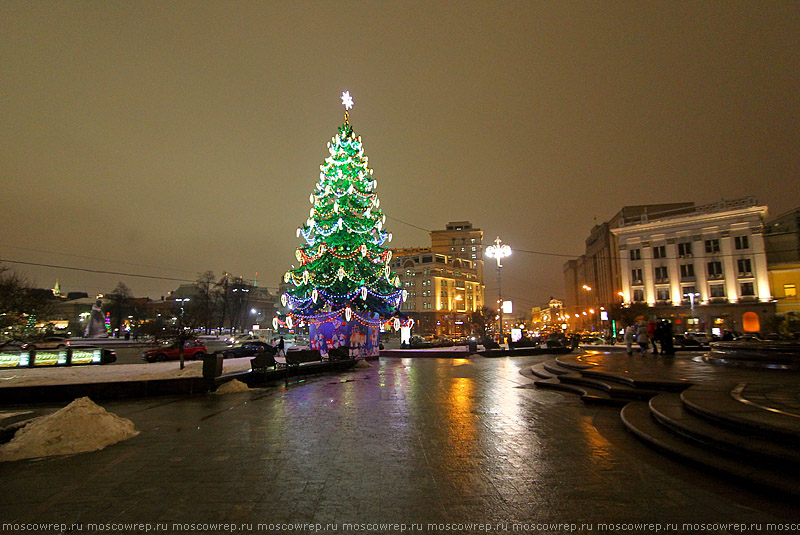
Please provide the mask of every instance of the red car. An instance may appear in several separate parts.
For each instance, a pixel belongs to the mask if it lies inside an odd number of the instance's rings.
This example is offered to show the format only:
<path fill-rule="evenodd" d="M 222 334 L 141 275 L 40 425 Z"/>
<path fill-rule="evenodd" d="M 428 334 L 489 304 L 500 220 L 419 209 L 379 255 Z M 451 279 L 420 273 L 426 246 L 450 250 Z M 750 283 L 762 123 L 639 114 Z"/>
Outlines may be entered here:
<path fill-rule="evenodd" d="M 152 362 L 161 362 L 169 360 L 176 360 L 180 359 L 178 341 L 171 344 L 143 351 L 141 356 L 143 361 Z M 201 359 L 207 352 L 206 348 L 203 343 L 196 340 L 193 340 L 184 342 L 184 359 Z"/>

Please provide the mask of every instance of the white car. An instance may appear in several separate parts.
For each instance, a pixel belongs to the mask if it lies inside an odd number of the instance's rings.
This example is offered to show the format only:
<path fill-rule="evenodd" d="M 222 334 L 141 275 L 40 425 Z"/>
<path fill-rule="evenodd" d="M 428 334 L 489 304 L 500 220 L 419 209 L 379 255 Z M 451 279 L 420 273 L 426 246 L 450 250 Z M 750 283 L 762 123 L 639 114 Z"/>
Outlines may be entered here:
<path fill-rule="evenodd" d="M 245 342 L 256 341 L 260 342 L 269 343 L 265 338 L 250 334 L 243 335 L 238 335 L 230 338 L 226 341 L 230 345 L 240 345 Z"/>

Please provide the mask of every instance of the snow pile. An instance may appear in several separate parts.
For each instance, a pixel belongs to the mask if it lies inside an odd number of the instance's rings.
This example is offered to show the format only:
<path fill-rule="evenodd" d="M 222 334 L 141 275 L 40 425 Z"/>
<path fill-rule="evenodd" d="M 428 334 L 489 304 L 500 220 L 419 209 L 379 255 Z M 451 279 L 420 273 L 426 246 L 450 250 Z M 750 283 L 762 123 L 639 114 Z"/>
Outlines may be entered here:
<path fill-rule="evenodd" d="M 137 435 L 133 422 L 110 413 L 93 402 L 87 397 L 82 397 L 52 414 L 33 420 L 17 432 L 11 441 L 0 446 L 0 462 L 57 455 L 63 455 L 100 450 L 110 445 Z"/>
<path fill-rule="evenodd" d="M 213 393 L 218 394 L 224 394 L 237 393 L 249 391 L 249 387 L 244 383 L 236 379 L 224 383 Z"/>
<path fill-rule="evenodd" d="M 371 366 L 366 360 L 362 359 L 358 360 L 354 367 L 357 368 L 371 368 Z"/>

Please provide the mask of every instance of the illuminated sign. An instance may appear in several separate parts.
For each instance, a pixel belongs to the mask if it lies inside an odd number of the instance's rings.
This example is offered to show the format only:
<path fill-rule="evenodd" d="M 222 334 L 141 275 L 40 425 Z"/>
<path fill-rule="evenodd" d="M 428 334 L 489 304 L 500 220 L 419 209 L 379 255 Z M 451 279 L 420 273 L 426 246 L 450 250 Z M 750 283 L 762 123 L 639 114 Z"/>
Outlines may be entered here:
<path fill-rule="evenodd" d="M 53 366 L 59 364 L 59 355 L 60 351 L 44 351 L 37 351 L 34 358 L 34 366 Z"/>
<path fill-rule="evenodd" d="M 512 328 L 511 330 L 511 334 L 512 342 L 516 342 L 520 340 L 522 337 L 522 330 L 518 328 Z"/>
<path fill-rule="evenodd" d="M 31 360 L 31 352 L 0 352 L 0 368 L 7 368 L 24 367 L 65 366 L 69 364 L 103 364 L 103 350 L 99 348 L 86 348 L 84 349 L 73 349 L 47 350 L 37 351 L 34 358 Z M 69 359 L 69 353 L 71 350 L 71 362 Z"/>
<path fill-rule="evenodd" d="M 29 353 L 0 353 L 0 368 L 15 367 L 22 365 L 28 365 Z M 25 364 L 21 364 L 21 361 L 24 356 Z"/>
<path fill-rule="evenodd" d="M 72 349 L 72 364 L 84 364 L 101 363 L 102 357 L 102 349 Z"/>
<path fill-rule="evenodd" d="M 512 301 L 503 301 L 502 306 L 502 310 L 504 314 L 509 314 L 513 313 L 513 310 Z"/>

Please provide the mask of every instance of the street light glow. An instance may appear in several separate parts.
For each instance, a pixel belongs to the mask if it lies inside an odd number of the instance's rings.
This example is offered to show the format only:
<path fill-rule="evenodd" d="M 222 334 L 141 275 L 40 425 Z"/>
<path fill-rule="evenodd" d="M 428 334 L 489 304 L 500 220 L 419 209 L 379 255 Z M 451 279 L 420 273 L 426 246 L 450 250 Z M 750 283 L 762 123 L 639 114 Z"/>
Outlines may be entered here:
<path fill-rule="evenodd" d="M 498 236 L 495 241 L 495 245 L 491 245 L 486 248 L 485 254 L 490 258 L 496 258 L 498 268 L 502 268 L 501 259 L 510 256 L 512 253 L 512 249 L 507 245 L 502 243 Z"/>

